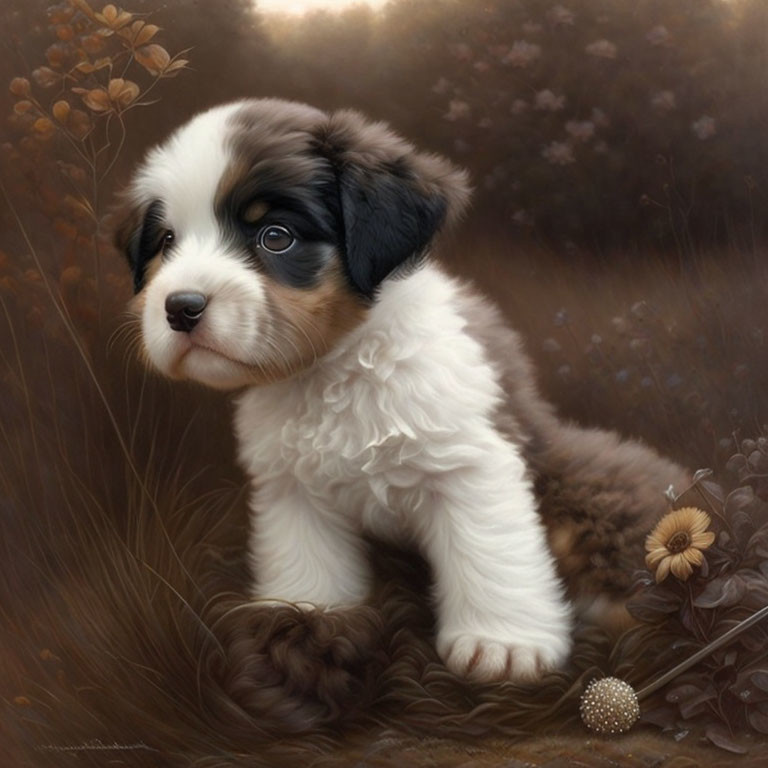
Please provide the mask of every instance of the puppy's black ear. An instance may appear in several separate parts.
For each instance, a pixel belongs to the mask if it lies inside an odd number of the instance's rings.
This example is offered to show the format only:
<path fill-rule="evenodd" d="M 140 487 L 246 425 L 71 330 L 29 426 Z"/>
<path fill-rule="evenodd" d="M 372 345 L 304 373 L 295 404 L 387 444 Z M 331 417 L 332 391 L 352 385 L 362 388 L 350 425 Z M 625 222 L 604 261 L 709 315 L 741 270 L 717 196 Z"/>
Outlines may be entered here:
<path fill-rule="evenodd" d="M 393 134 L 385 125 L 368 123 L 359 113 L 344 111 L 332 115 L 320 143 L 321 150 L 334 165 L 337 177 L 344 258 L 348 276 L 356 290 L 370 298 L 380 283 L 397 268 L 420 258 L 442 225 L 456 219 L 466 207 L 470 192 L 466 172 L 457 169 L 441 157 L 416 152 L 413 146 Z"/>

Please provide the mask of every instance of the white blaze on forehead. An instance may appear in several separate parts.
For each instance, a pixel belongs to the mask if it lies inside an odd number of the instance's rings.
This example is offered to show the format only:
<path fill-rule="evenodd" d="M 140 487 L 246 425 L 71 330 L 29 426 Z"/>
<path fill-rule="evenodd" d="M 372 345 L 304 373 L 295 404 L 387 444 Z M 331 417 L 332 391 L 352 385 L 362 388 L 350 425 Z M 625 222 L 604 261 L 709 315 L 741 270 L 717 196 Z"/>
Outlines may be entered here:
<path fill-rule="evenodd" d="M 177 131 L 164 143 L 151 151 L 138 173 L 134 185 L 134 194 L 143 204 L 159 198 L 163 202 L 168 223 L 182 235 L 197 232 L 211 232 L 215 224 L 214 200 L 219 183 L 231 160 L 227 137 L 229 130 L 227 120 L 240 105 L 236 103 L 214 108 L 197 116 Z"/>

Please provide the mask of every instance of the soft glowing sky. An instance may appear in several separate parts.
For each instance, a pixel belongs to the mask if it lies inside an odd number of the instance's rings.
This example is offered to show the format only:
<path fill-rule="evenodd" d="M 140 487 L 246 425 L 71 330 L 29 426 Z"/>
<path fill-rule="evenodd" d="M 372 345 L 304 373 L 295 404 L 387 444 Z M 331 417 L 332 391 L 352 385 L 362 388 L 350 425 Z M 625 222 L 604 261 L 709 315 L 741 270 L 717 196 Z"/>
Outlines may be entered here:
<path fill-rule="evenodd" d="M 287 13 L 299 14 L 311 10 L 317 10 L 321 9 L 332 10 L 341 10 L 347 7 L 363 2 L 368 5 L 375 8 L 383 5 L 386 0 L 256 0 L 256 4 L 260 10 L 267 12 L 276 11 Z"/>

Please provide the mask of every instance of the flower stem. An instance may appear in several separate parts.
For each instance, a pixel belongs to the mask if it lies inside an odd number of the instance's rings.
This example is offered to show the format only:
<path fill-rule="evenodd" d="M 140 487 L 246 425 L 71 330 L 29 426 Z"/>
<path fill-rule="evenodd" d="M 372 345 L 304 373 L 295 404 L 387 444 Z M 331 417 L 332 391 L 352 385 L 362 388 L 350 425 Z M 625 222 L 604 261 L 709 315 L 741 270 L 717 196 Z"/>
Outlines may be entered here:
<path fill-rule="evenodd" d="M 729 642 L 743 632 L 768 617 L 768 604 L 749 617 L 743 620 L 722 635 L 705 646 L 654 681 L 636 693 L 639 701 L 661 688 L 680 674 L 693 666 L 702 659 Z"/>

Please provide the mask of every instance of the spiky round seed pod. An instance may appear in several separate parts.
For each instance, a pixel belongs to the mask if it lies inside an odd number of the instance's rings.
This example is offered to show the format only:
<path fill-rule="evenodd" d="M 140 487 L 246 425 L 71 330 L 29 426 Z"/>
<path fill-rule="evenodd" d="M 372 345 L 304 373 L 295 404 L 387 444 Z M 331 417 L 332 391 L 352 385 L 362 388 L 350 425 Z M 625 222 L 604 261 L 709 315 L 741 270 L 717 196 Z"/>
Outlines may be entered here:
<path fill-rule="evenodd" d="M 636 693 L 629 684 L 615 677 L 592 680 L 581 697 L 580 712 L 582 720 L 588 729 L 601 734 L 618 734 L 629 730 L 639 717 L 640 709 Z"/>

